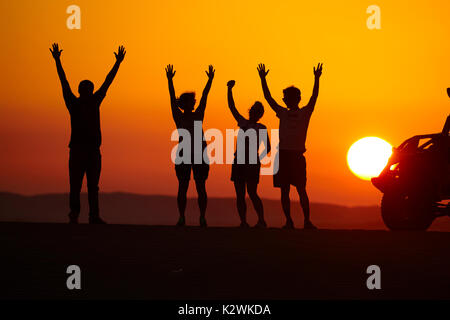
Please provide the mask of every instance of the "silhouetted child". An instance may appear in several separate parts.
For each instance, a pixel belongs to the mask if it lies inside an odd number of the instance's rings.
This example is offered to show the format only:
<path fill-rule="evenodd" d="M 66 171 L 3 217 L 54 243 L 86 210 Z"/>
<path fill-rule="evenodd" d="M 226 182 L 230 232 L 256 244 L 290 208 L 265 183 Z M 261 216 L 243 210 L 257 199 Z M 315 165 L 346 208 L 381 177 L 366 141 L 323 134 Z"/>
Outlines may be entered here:
<path fill-rule="evenodd" d="M 70 197 L 70 211 L 69 215 L 70 223 L 78 224 L 78 219 L 80 212 L 80 194 L 84 175 L 86 174 L 88 191 L 89 207 L 89 223 L 94 224 L 106 224 L 99 216 L 98 193 L 98 185 L 100 177 L 101 167 L 101 157 L 100 150 L 101 140 L 100 117 L 100 105 L 105 97 L 108 89 L 112 82 L 126 53 L 124 47 L 120 46 L 117 53 L 115 53 L 116 61 L 101 87 L 94 94 L 94 84 L 88 80 L 84 80 L 80 82 L 78 89 L 80 95 L 78 98 L 73 94 L 63 69 L 60 58 L 62 50 L 59 50 L 58 44 L 55 43 L 50 50 L 56 63 L 57 70 L 62 87 L 64 100 L 67 108 L 70 114 L 71 124 L 71 137 L 69 145 L 70 150 L 69 161 Z"/>
<path fill-rule="evenodd" d="M 262 159 L 270 150 L 270 143 L 268 137 L 266 126 L 258 122 L 264 114 L 264 108 L 261 102 L 257 101 L 253 105 L 249 110 L 249 118 L 247 119 L 242 116 L 235 107 L 232 91 L 236 81 L 232 80 L 227 83 L 228 89 L 228 105 L 233 116 L 236 120 L 239 127 L 238 139 L 232 170 L 231 179 L 234 183 L 237 201 L 237 207 L 241 222 L 241 227 L 247 227 L 249 226 L 246 220 L 246 203 L 245 199 L 246 189 L 256 211 L 258 216 L 258 221 L 255 227 L 260 228 L 264 228 L 267 226 L 264 218 L 263 204 L 257 193 L 257 187 L 259 182 L 261 162 L 258 152 L 260 144 L 265 142 L 265 149 L 261 155 Z"/>
<path fill-rule="evenodd" d="M 287 88 L 282 91 L 284 95 L 283 100 L 287 108 L 280 106 L 272 97 L 268 88 L 266 77 L 269 71 L 265 69 L 265 64 L 258 65 L 258 70 L 265 98 L 280 120 L 279 133 L 278 170 L 274 175 L 274 186 L 281 188 L 281 197 L 282 207 L 287 220 L 284 228 L 294 228 L 293 222 L 290 213 L 290 185 L 295 185 L 299 196 L 304 215 L 304 229 L 317 229 L 310 221 L 310 212 L 309 201 L 306 189 L 306 161 L 303 153 L 306 151 L 305 144 L 310 118 L 314 109 L 318 95 L 319 89 L 319 79 L 322 73 L 322 64 L 319 63 L 317 68 L 313 68 L 315 77 L 315 81 L 312 95 L 307 105 L 301 108 L 298 106 L 301 99 L 301 93 L 299 89 L 293 86 Z"/>
<path fill-rule="evenodd" d="M 194 92 L 183 93 L 177 100 L 173 83 L 173 79 L 175 72 L 172 65 L 166 66 L 166 73 L 168 80 L 172 114 L 177 129 L 183 129 L 188 131 L 190 135 L 191 156 L 189 163 L 181 162 L 175 164 L 175 169 L 179 184 L 177 199 L 178 208 L 180 217 L 176 226 L 185 226 L 185 211 L 187 199 L 187 193 L 192 170 L 198 195 L 198 203 L 200 211 L 200 226 L 206 228 L 207 224 L 205 216 L 207 205 L 206 181 L 209 173 L 209 162 L 205 150 L 207 147 L 202 128 L 201 141 L 194 141 L 194 126 L 196 121 L 202 123 L 206 107 L 207 97 L 211 87 L 215 72 L 214 68 L 210 64 L 207 74 L 208 80 L 203 92 L 199 105 L 194 112 L 194 108 L 196 101 Z M 179 148 L 177 152 L 177 157 L 183 157 L 183 151 L 180 147 L 182 140 L 182 136 L 180 133 Z M 196 154 L 195 143 L 201 144 L 201 154 Z M 196 159 L 201 161 L 195 161 Z"/>

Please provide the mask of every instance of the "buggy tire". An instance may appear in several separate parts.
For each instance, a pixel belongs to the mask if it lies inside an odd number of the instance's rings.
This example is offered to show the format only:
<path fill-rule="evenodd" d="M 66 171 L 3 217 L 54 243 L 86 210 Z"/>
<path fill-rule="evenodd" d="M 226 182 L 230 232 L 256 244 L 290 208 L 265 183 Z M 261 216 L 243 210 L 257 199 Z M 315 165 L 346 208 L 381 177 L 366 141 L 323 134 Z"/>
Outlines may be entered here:
<path fill-rule="evenodd" d="M 383 221 L 390 230 L 425 230 L 430 227 L 435 217 L 432 215 L 433 203 L 429 197 L 423 195 L 415 196 L 407 196 L 407 195 L 395 192 L 388 192 L 383 195 L 381 203 L 381 213 Z"/>

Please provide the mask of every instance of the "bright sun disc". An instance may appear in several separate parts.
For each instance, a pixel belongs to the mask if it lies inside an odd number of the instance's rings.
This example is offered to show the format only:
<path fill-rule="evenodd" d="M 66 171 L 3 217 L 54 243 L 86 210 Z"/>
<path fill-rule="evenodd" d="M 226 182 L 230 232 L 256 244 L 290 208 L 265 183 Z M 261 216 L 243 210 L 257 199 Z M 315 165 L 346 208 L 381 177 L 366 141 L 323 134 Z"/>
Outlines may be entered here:
<path fill-rule="evenodd" d="M 347 155 L 347 162 L 350 169 L 356 176 L 364 180 L 368 180 L 379 175 L 386 165 L 392 153 L 392 146 L 384 140 L 377 137 L 365 137 L 355 142 L 349 149 Z"/>

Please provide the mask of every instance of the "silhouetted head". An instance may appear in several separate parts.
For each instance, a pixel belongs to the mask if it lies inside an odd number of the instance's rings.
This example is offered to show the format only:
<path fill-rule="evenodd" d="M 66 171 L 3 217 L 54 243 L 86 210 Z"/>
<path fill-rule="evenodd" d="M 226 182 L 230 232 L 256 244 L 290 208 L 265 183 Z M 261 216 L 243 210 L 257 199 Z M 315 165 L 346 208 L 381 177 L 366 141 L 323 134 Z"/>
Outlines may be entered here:
<path fill-rule="evenodd" d="M 249 110 L 249 120 L 251 121 L 258 122 L 263 115 L 264 113 L 264 108 L 262 103 L 258 101 L 257 100 Z"/>
<path fill-rule="evenodd" d="M 297 88 L 294 86 L 290 86 L 283 90 L 283 94 L 284 94 L 283 100 L 289 109 L 297 107 L 301 100 L 301 91 Z"/>
<path fill-rule="evenodd" d="M 84 80 L 79 83 L 78 91 L 80 95 L 80 97 L 87 97 L 93 94 L 94 89 L 94 85 L 91 81 L 87 80 Z"/>
<path fill-rule="evenodd" d="M 177 100 L 177 106 L 185 112 L 192 112 L 194 108 L 196 101 L 195 96 L 195 92 L 187 92 L 182 94 L 181 94 L 179 98 Z"/>

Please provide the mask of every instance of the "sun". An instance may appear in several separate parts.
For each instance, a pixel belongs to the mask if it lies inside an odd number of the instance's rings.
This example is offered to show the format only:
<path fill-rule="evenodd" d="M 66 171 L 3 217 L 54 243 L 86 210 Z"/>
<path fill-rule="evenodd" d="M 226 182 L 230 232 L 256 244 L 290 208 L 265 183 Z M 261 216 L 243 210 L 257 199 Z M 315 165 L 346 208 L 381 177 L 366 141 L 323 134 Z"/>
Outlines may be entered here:
<path fill-rule="evenodd" d="M 356 176 L 364 180 L 368 180 L 379 175 L 386 165 L 392 153 L 392 147 L 389 143 L 382 139 L 377 137 L 365 137 L 355 142 L 349 149 L 347 155 L 347 162 L 350 169 Z"/>

